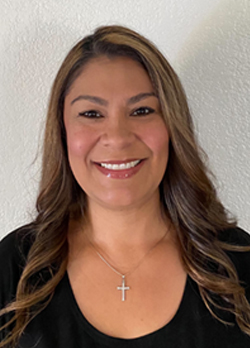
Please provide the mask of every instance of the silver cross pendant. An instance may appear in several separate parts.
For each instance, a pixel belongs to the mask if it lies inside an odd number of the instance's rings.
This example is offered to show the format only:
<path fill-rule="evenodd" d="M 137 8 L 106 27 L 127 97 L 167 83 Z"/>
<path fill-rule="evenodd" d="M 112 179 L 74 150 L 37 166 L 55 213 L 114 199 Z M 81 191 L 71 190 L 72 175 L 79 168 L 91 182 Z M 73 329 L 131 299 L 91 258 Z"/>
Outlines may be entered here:
<path fill-rule="evenodd" d="M 122 292 L 122 301 L 125 301 L 125 291 L 129 290 L 130 288 L 131 287 L 126 287 L 125 282 L 125 277 L 123 274 L 122 279 L 122 286 L 117 287 L 117 290 L 121 290 Z"/>

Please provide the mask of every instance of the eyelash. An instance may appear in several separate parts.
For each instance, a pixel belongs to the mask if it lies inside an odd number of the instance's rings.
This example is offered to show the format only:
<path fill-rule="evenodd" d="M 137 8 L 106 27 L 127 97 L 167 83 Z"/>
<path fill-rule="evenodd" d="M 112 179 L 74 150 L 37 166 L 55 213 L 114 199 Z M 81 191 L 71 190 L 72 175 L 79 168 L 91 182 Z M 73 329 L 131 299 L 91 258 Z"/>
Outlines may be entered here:
<path fill-rule="evenodd" d="M 81 112 L 77 115 L 84 117 L 89 118 L 100 118 L 103 116 L 100 113 L 94 110 L 87 110 L 89 111 Z M 95 115 L 94 117 L 93 115 L 94 113 Z M 92 114 L 92 115 L 91 117 L 90 114 Z"/>
<path fill-rule="evenodd" d="M 155 110 L 149 107 L 141 107 L 139 108 L 134 111 L 133 111 L 132 115 L 136 114 L 136 116 L 141 116 L 150 115 L 148 114 L 154 113 Z"/>
<path fill-rule="evenodd" d="M 155 110 L 149 107 L 141 107 L 135 110 L 131 113 L 131 116 L 144 116 L 148 115 L 152 113 L 154 113 Z M 102 116 L 100 113 L 94 110 L 87 110 L 89 111 L 81 112 L 77 115 L 84 117 L 89 118 L 101 118 Z M 93 115 L 94 114 L 96 115 Z"/>

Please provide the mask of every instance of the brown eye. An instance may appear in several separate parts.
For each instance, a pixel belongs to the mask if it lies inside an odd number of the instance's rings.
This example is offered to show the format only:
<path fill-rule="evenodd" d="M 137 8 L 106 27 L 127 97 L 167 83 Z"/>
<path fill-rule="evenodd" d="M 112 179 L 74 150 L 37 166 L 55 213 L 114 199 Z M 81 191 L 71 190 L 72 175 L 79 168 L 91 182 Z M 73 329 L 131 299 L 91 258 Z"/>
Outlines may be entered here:
<path fill-rule="evenodd" d="M 151 108 L 147 107 L 141 107 L 139 108 L 132 112 L 134 113 L 130 114 L 133 116 L 143 116 L 148 115 L 154 112 L 155 111 Z"/>
<path fill-rule="evenodd" d="M 98 112 L 94 110 L 87 110 L 89 111 L 81 112 L 77 115 L 79 116 L 89 118 L 99 118 L 103 116 Z"/>

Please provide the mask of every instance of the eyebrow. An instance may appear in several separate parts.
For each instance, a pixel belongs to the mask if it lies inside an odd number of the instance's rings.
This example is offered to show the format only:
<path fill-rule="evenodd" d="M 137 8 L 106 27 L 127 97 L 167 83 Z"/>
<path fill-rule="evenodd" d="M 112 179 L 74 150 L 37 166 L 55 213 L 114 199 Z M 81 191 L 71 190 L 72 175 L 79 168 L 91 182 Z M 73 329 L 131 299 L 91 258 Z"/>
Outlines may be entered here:
<path fill-rule="evenodd" d="M 153 92 L 148 93 L 150 92 L 146 93 L 141 93 L 132 97 L 128 99 L 127 104 L 133 104 L 138 102 L 149 97 L 152 97 L 153 96 L 157 98 L 156 94 Z"/>
<path fill-rule="evenodd" d="M 81 95 L 79 96 L 73 100 L 71 101 L 71 105 L 75 103 L 76 101 L 83 100 L 87 100 L 100 105 L 105 106 L 109 103 L 106 100 L 96 96 L 85 95 Z"/>
<path fill-rule="evenodd" d="M 96 104 L 98 104 L 102 106 L 106 106 L 108 105 L 108 101 L 102 98 L 96 96 L 86 95 L 81 95 L 71 101 L 71 105 L 73 105 L 76 101 L 83 100 L 87 100 Z M 128 105 L 136 103 L 142 100 L 152 96 L 157 98 L 156 94 L 153 92 L 148 92 L 146 93 L 140 93 L 128 99 L 127 102 Z"/>

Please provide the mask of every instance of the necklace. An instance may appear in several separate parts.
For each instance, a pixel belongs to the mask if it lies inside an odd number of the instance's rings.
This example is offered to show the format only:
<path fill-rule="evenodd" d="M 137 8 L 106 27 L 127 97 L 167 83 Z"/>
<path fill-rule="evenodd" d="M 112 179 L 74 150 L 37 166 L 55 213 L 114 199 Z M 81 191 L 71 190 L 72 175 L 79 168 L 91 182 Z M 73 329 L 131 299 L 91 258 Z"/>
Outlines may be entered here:
<path fill-rule="evenodd" d="M 167 234 L 168 230 L 167 230 L 163 237 L 151 248 L 147 251 L 145 255 L 144 255 L 133 269 L 124 274 L 123 274 L 120 272 L 109 263 L 98 251 L 94 245 L 90 240 L 88 237 L 89 241 L 89 242 L 101 260 L 114 272 L 118 275 L 122 277 L 122 284 L 121 286 L 117 286 L 117 290 L 121 291 L 122 293 L 122 301 L 125 301 L 125 292 L 131 289 L 130 288 L 129 286 L 126 286 L 126 281 L 125 277 L 130 274 L 134 272 L 141 264 L 144 260 L 156 247 L 158 245 L 161 243 Z"/>

